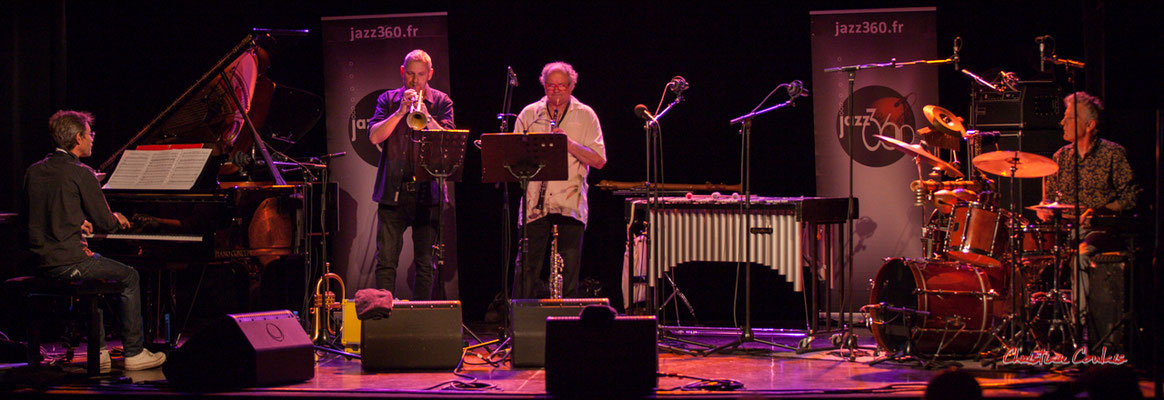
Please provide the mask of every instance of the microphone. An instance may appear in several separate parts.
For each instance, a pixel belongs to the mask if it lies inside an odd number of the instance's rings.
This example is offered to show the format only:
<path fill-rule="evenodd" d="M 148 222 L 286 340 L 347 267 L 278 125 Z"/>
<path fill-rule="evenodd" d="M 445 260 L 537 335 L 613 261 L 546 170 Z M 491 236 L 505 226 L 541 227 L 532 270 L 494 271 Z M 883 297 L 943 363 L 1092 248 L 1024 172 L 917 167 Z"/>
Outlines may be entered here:
<path fill-rule="evenodd" d="M 323 160 L 334 158 L 342 157 L 346 155 L 346 152 L 340 152 L 332 153 L 314 157 Z"/>
<path fill-rule="evenodd" d="M 511 86 L 516 87 L 518 86 L 518 82 L 517 77 L 511 66 L 507 66 L 507 72 L 508 84 Z"/>
<path fill-rule="evenodd" d="M 804 88 L 803 83 L 799 80 L 792 80 L 786 87 L 789 97 L 796 98 L 794 97 L 806 96 L 809 94 L 808 90 Z"/>
<path fill-rule="evenodd" d="M 635 113 L 638 117 L 648 122 L 657 124 L 657 120 L 655 118 L 648 110 L 646 106 L 642 104 L 639 104 L 634 107 Z"/>
<path fill-rule="evenodd" d="M 955 70 L 960 70 L 959 65 L 960 59 L 959 55 L 962 45 L 962 41 L 961 37 L 956 37 L 954 41 L 953 53 L 952 59 L 955 65 Z"/>
<path fill-rule="evenodd" d="M 1042 36 L 1036 37 L 1035 41 L 1038 45 L 1039 51 L 1040 65 L 1039 72 L 1046 72 L 1045 65 L 1045 43 L 1048 38 L 1050 38 L 1050 35 L 1044 35 Z"/>
<path fill-rule="evenodd" d="M 667 85 L 671 91 L 677 95 L 680 95 L 689 88 L 688 82 L 681 76 L 675 76 Z"/>

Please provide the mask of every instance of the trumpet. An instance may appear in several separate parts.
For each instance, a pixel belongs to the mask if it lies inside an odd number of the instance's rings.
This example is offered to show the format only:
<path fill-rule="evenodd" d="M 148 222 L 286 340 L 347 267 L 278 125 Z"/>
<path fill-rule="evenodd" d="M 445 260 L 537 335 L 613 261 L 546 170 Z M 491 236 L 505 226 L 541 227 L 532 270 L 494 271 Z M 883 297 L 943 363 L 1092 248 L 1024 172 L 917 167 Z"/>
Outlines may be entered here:
<path fill-rule="evenodd" d="M 341 277 L 338 274 L 327 272 L 316 281 L 315 289 L 315 293 L 313 297 L 313 304 L 309 311 L 313 318 L 313 333 L 311 338 L 313 342 L 326 341 L 329 334 L 334 337 L 337 333 L 338 329 L 333 328 L 331 318 L 332 312 L 342 309 L 342 303 L 336 300 L 336 294 L 330 290 L 329 281 L 334 280 L 339 286 L 341 296 L 345 294 L 344 284 Z"/>
<path fill-rule="evenodd" d="M 422 130 L 426 127 L 429 117 L 429 115 L 422 109 L 423 91 L 418 90 L 416 93 L 416 101 L 410 106 L 409 111 L 406 117 L 406 122 L 409 127 L 414 130 Z"/>

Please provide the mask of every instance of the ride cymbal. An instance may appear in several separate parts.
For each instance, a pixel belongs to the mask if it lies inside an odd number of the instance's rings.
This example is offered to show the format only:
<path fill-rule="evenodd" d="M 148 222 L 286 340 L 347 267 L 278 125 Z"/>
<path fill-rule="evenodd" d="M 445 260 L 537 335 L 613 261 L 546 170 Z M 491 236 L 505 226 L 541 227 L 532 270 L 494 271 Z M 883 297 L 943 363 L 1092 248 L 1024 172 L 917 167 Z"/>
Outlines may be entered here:
<path fill-rule="evenodd" d="M 1058 172 L 1058 165 L 1051 159 L 1040 155 L 1016 151 L 997 151 L 979 155 L 972 160 L 973 165 L 983 171 L 988 173 L 1005 177 L 1026 178 L 1034 178 L 1048 176 Z"/>

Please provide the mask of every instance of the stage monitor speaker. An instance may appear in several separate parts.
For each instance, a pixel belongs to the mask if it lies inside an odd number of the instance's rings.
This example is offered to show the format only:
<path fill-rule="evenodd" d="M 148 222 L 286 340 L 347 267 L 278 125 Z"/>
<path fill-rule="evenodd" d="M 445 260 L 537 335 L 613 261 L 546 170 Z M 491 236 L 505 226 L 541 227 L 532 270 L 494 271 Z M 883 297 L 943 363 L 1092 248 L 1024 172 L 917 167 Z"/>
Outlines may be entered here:
<path fill-rule="evenodd" d="M 362 320 L 360 345 L 363 369 L 368 371 L 383 370 L 437 369 L 453 369 L 459 364 L 462 354 L 462 324 L 461 303 L 457 301 L 395 301 L 389 318 Z"/>
<path fill-rule="evenodd" d="M 656 349 L 656 320 L 654 316 L 617 316 L 612 308 L 605 306 L 587 306 L 579 317 L 548 317 L 546 325 L 545 367 L 547 392 L 557 395 L 605 393 L 609 394 L 640 395 L 653 393 L 657 383 L 658 359 Z"/>
<path fill-rule="evenodd" d="M 545 366 L 546 318 L 553 316 L 578 316 L 584 307 L 588 305 L 608 305 L 608 300 L 604 298 L 577 298 L 573 299 L 511 299 L 510 316 L 510 321 L 512 325 L 511 350 L 511 363 L 513 367 L 530 368 L 539 368 Z"/>
<path fill-rule="evenodd" d="M 230 314 L 216 320 L 206 329 L 192 337 L 182 346 L 173 351 L 164 365 L 163 372 L 171 385 L 184 389 L 201 389 L 267 386 L 304 381 L 314 378 L 314 350 L 312 342 L 296 318 L 289 310 L 239 314 Z"/>

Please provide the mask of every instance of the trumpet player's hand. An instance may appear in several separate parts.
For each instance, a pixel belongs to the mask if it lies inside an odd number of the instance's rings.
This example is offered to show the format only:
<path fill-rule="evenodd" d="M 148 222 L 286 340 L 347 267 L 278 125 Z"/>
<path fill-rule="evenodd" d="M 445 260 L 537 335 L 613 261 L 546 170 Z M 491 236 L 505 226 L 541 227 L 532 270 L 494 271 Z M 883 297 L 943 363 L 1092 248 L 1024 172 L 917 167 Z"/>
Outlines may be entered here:
<path fill-rule="evenodd" d="M 397 111 L 397 115 L 404 115 L 408 113 L 413 105 L 417 101 L 418 97 L 418 92 L 413 89 L 407 89 L 404 93 L 403 98 Z"/>

